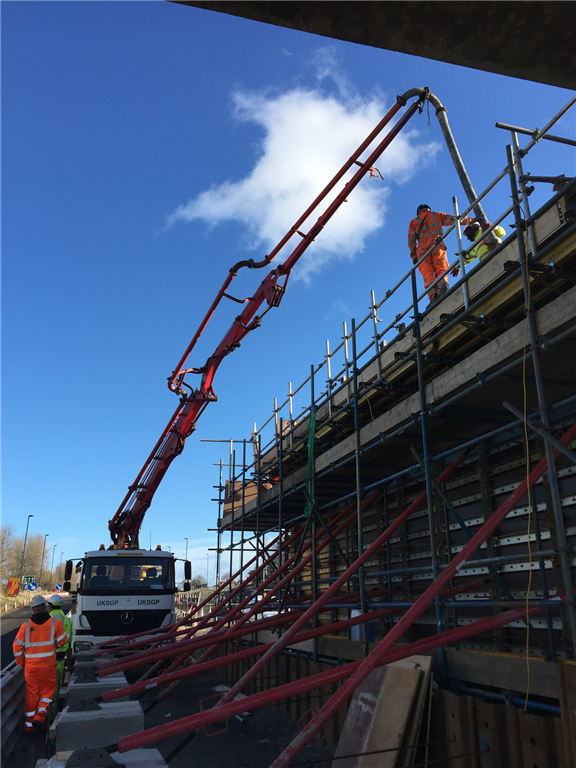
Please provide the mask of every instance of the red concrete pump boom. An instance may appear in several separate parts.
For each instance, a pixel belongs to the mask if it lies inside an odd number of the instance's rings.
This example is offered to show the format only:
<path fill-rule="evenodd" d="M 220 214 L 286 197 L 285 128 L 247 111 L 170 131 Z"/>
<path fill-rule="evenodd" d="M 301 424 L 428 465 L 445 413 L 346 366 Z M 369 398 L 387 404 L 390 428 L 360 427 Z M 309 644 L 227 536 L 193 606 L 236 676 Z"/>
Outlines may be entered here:
<path fill-rule="evenodd" d="M 144 516 L 160 483 L 174 458 L 182 452 L 186 440 L 194 430 L 198 419 L 208 404 L 217 399 L 213 389 L 213 380 L 223 358 L 239 347 L 242 340 L 257 327 L 268 310 L 279 305 L 286 289 L 290 272 L 302 255 L 365 175 L 370 172 L 375 162 L 424 102 L 427 94 L 423 91 L 363 163 L 359 158 L 406 102 L 401 96 L 381 121 L 274 249 L 260 262 L 242 261 L 233 266 L 184 354 L 168 380 L 168 387 L 180 397 L 180 403 L 109 524 L 112 541 L 118 548 L 139 548 L 139 533 Z M 245 305 L 214 352 L 201 368 L 185 367 L 193 349 L 219 304 L 224 297 Z M 241 300 L 227 294 L 228 287 L 241 268 L 259 269 L 268 265 L 294 234 L 300 235 L 302 239 L 284 262 L 271 271 L 264 279 L 252 297 Z M 321 202 L 354 164 L 359 168 L 306 234 L 299 229 Z M 194 389 L 184 381 L 187 374 L 200 374 L 201 378 L 199 389 Z M 256 314 L 264 304 L 268 305 L 260 314 Z"/>

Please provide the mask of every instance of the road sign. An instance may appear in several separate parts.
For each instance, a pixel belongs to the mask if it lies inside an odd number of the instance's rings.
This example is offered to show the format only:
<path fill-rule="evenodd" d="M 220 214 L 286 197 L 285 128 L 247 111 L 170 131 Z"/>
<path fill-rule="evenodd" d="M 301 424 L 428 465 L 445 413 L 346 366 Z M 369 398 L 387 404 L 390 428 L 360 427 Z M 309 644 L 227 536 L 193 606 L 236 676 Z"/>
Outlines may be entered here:
<path fill-rule="evenodd" d="M 35 591 L 38 589 L 38 585 L 34 582 L 31 582 L 27 584 L 27 589 L 30 591 Z"/>
<path fill-rule="evenodd" d="M 63 590 L 62 584 L 56 584 L 54 589 L 55 589 L 56 592 L 59 592 Z"/>
<path fill-rule="evenodd" d="M 18 594 L 19 590 L 20 582 L 20 577 L 9 577 L 6 589 L 6 597 L 14 597 Z"/>
<path fill-rule="evenodd" d="M 22 585 L 26 585 L 30 583 L 35 583 L 35 577 L 30 575 L 28 576 L 23 576 L 22 579 Z"/>

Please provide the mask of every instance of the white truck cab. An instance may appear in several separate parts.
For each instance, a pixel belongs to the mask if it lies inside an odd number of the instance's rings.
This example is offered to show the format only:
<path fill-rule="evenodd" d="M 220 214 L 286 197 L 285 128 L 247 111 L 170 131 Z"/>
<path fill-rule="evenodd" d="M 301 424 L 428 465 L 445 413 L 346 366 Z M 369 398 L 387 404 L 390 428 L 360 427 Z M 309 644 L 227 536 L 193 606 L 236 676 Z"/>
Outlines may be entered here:
<path fill-rule="evenodd" d="M 175 563 L 173 553 L 160 550 L 101 549 L 87 552 L 75 570 L 79 572 L 75 603 L 72 610 L 73 632 L 72 652 L 93 651 L 97 643 L 169 625 L 175 621 L 175 595 L 177 591 L 175 580 Z M 72 568 L 72 561 L 67 561 L 66 576 L 70 579 Z"/>

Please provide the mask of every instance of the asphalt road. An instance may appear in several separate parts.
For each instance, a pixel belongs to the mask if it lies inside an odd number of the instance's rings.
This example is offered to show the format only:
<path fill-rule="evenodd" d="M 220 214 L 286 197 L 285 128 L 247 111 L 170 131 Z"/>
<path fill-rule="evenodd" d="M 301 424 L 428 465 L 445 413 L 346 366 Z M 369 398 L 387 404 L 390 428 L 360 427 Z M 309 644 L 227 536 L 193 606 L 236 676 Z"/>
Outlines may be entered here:
<path fill-rule="evenodd" d="M 13 661 L 12 646 L 13 641 L 21 624 L 33 614 L 30 606 L 25 606 L 0 615 L 0 633 L 1 637 L 0 654 L 0 669 L 4 669 L 9 664 Z M 63 609 L 66 614 L 71 608 L 71 598 L 65 599 Z"/>

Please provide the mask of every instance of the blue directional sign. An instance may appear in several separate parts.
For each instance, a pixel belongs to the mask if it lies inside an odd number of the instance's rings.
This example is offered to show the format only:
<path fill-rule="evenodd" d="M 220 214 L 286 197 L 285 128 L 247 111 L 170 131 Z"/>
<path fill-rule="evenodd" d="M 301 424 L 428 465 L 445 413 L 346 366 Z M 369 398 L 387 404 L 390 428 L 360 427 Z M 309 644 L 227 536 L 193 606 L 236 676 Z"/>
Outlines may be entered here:
<path fill-rule="evenodd" d="M 27 589 L 30 591 L 35 591 L 38 589 L 38 585 L 34 582 L 32 582 L 27 584 Z"/>
<path fill-rule="evenodd" d="M 56 592 L 58 592 L 62 591 L 63 587 L 62 584 L 56 584 L 54 589 L 55 589 Z"/>

